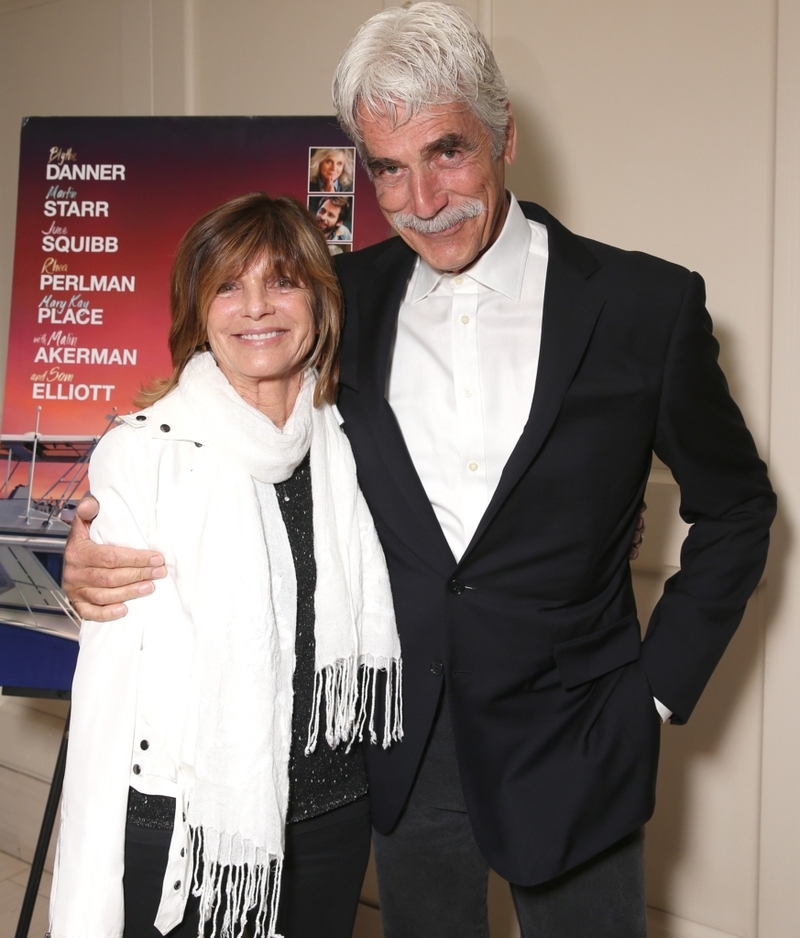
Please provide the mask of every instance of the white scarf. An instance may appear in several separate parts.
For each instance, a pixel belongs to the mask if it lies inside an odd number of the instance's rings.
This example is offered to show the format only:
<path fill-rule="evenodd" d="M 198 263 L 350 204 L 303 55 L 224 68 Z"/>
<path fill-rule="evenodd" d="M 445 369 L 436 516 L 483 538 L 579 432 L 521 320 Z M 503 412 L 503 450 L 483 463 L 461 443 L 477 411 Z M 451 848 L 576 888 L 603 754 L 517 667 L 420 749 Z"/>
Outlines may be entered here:
<path fill-rule="evenodd" d="M 373 743 L 377 671 L 386 670 L 383 747 L 402 738 L 401 660 L 386 564 L 370 514 L 358 486 L 352 453 L 333 406 L 312 407 L 315 375 L 306 375 L 293 412 L 283 431 L 239 396 L 206 352 L 189 361 L 174 392 L 199 423 L 213 451 L 216 483 L 197 507 L 205 516 L 203 542 L 196 555 L 207 570 L 208 593 L 201 589 L 189 600 L 197 638 L 193 682 L 197 694 L 184 742 L 183 763 L 191 784 L 187 814 L 195 851 L 194 893 L 201 898 L 201 923 L 213 918 L 223 899 L 227 908 L 222 933 L 240 934 L 249 908 L 258 909 L 254 938 L 274 935 L 283 856 L 283 833 L 287 808 L 296 614 L 296 585 L 291 550 L 273 485 L 288 478 L 310 449 L 314 544 L 317 578 L 315 597 L 315 700 L 306 751 L 316 747 L 321 699 L 324 694 L 327 744 L 350 746 L 367 727 Z"/>

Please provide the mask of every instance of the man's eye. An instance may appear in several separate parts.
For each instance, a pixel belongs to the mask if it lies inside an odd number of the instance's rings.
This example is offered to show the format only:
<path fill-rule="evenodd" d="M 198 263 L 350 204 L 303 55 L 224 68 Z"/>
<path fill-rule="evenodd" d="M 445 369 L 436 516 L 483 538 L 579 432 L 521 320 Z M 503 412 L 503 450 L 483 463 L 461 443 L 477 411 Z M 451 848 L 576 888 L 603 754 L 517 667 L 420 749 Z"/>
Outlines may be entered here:
<path fill-rule="evenodd" d="M 454 161 L 458 156 L 460 152 L 456 149 L 443 150 L 441 156 L 447 161 Z"/>
<path fill-rule="evenodd" d="M 385 176 L 392 176 L 396 175 L 399 171 L 399 167 L 395 166 L 386 166 L 381 170 L 381 174 Z"/>

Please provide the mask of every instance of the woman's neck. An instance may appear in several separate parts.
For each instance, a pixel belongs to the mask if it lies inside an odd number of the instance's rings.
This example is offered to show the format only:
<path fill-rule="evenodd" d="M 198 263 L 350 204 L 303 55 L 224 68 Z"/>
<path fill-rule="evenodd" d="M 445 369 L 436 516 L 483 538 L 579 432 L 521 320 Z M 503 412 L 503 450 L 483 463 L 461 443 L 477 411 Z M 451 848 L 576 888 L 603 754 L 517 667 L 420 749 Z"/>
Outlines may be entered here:
<path fill-rule="evenodd" d="M 270 419 L 275 426 L 282 430 L 293 411 L 302 384 L 303 374 L 293 374 L 287 378 L 266 379 L 260 380 L 256 379 L 252 381 L 225 374 L 230 384 L 245 401 Z"/>

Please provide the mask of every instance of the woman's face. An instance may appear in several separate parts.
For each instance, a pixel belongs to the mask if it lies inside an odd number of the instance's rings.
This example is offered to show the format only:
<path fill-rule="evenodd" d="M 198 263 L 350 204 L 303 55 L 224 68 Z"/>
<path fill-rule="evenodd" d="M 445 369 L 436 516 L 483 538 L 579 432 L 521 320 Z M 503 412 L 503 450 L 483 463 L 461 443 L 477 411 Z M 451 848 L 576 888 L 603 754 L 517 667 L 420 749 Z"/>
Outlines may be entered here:
<path fill-rule="evenodd" d="M 227 281 L 220 286 L 209 307 L 207 323 L 207 339 L 218 365 L 234 388 L 247 400 L 254 404 L 253 393 L 283 393 L 288 389 L 297 387 L 296 378 L 303 372 L 316 340 L 316 327 L 310 303 L 310 290 L 273 276 L 266 257 L 235 278 Z"/>
<path fill-rule="evenodd" d="M 320 163 L 319 173 L 321 180 L 332 185 L 341 175 L 343 171 L 345 161 L 343 151 L 338 150 L 336 151 L 331 151 Z"/>

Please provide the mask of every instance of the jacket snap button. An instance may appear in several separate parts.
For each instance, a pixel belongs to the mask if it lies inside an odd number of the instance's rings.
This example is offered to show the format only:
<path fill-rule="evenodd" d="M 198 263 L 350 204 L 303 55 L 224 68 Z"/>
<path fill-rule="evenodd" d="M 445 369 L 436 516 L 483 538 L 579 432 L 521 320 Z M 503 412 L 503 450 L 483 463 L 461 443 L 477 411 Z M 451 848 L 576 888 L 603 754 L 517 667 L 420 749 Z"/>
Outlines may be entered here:
<path fill-rule="evenodd" d="M 440 661 L 432 661 L 430 668 L 431 673 L 436 676 L 440 676 L 443 672 L 443 663 Z"/>
<path fill-rule="evenodd" d="M 180 852 L 180 856 L 183 857 L 185 857 L 185 848 L 181 848 Z"/>
<path fill-rule="evenodd" d="M 141 773 L 141 768 L 138 764 L 134 764 L 132 768 L 133 773 L 137 775 Z"/>
<path fill-rule="evenodd" d="M 141 415 L 141 414 L 136 416 L 136 420 L 139 421 L 144 421 L 147 419 L 145 415 Z"/>
<path fill-rule="evenodd" d="M 142 740 L 140 743 L 140 747 L 142 750 L 146 750 L 149 748 L 149 744 L 148 740 Z"/>
<path fill-rule="evenodd" d="M 464 584 L 461 580 L 457 579 L 453 579 L 448 583 L 448 588 L 452 594 L 456 595 L 460 595 L 464 592 L 465 588 Z"/>
<path fill-rule="evenodd" d="M 166 424 L 163 424 L 159 426 L 161 431 L 166 433 L 170 431 L 170 426 Z"/>
<path fill-rule="evenodd" d="M 174 890 L 179 890 L 181 886 L 181 881 L 179 880 L 174 883 Z"/>

